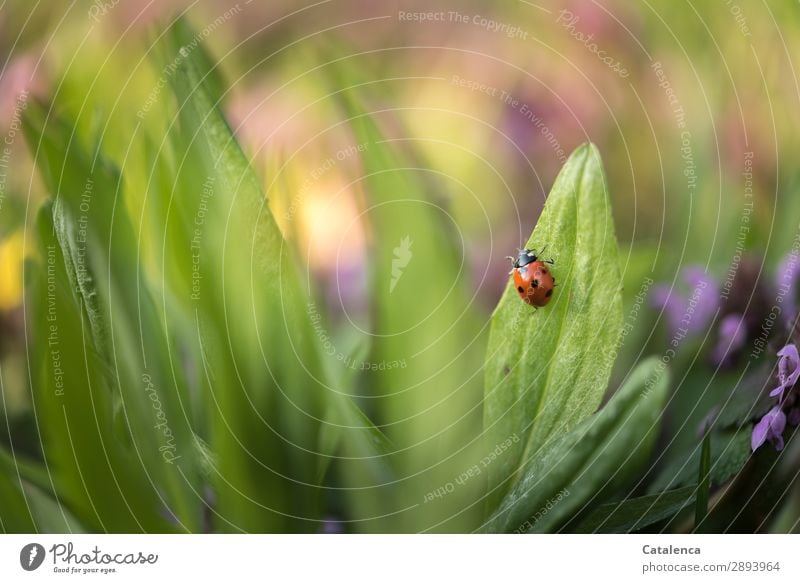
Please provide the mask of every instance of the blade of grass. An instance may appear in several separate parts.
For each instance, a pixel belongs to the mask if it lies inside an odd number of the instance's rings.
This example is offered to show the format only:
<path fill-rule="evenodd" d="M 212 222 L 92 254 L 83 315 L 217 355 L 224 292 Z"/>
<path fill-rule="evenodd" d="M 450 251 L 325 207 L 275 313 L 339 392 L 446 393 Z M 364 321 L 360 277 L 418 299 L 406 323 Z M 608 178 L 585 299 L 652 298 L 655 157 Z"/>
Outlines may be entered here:
<path fill-rule="evenodd" d="M 710 490 L 711 460 L 710 447 L 711 433 L 706 427 L 703 440 L 699 466 L 697 491 L 695 513 L 695 530 L 701 528 L 703 521 L 707 515 Z"/>

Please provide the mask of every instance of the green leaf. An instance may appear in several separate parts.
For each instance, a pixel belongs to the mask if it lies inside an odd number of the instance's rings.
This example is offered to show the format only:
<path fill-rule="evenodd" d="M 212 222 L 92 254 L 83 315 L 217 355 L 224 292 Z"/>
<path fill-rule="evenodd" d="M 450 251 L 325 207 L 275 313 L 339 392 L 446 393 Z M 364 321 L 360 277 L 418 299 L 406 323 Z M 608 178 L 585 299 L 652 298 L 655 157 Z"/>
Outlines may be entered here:
<path fill-rule="evenodd" d="M 177 271 L 167 274 L 177 306 L 192 323 L 194 339 L 188 349 L 200 367 L 201 388 L 208 419 L 208 443 L 215 455 L 213 485 L 218 502 L 215 514 L 216 528 L 227 531 L 284 532 L 315 530 L 322 513 L 318 476 L 321 456 L 327 455 L 318 432 L 325 412 L 325 392 L 332 389 L 321 366 L 316 341 L 309 318 L 309 297 L 299 284 L 293 257 L 271 214 L 259 180 L 218 108 L 219 94 L 208 92 L 209 65 L 201 47 L 192 48 L 188 26 L 180 22 L 167 32 L 157 47 L 160 69 L 168 71 L 169 84 L 177 100 L 177 111 L 168 132 L 169 154 L 155 159 L 169 169 L 174 159 L 177 176 L 172 176 L 171 205 L 165 209 L 156 199 L 147 214 L 167 213 L 158 219 L 165 227 L 165 240 L 184 252 L 171 258 L 167 266 L 178 265 Z"/>
<path fill-rule="evenodd" d="M 0 499 L 3 503 L 0 507 L 0 532 L 79 533 L 85 532 L 84 528 L 65 506 L 53 498 L 52 485 L 46 469 L 32 461 L 24 459 L 19 455 L 13 455 L 0 446 Z"/>
<path fill-rule="evenodd" d="M 737 474 L 751 457 L 750 441 L 751 427 L 745 427 L 735 430 L 716 431 L 710 445 L 710 484 L 714 486 L 721 485 Z M 689 454 L 679 457 L 665 465 L 658 477 L 647 490 L 654 493 L 697 483 L 697 469 L 700 464 L 701 448 L 698 444 Z"/>
<path fill-rule="evenodd" d="M 579 533 L 627 533 L 640 530 L 650 525 L 673 516 L 689 505 L 694 499 L 697 488 L 693 485 L 678 489 L 601 505 L 588 514 L 575 530 Z"/>
<path fill-rule="evenodd" d="M 375 426 L 357 405 L 350 394 L 335 390 L 328 393 L 329 410 L 320 432 L 320 460 L 317 481 L 321 483 L 336 453 L 341 449 L 348 456 L 357 457 L 359 461 L 360 471 L 370 475 L 373 483 L 386 484 L 394 480 L 395 473 L 389 461 L 394 446 L 381 430 Z M 334 386 L 347 390 L 353 390 L 358 369 L 351 366 L 336 366 L 329 360 L 324 360 L 329 378 L 334 380 Z M 364 362 L 368 355 L 369 349 L 369 342 L 358 342 L 347 362 Z"/>
<path fill-rule="evenodd" d="M 41 466 L 36 462 L 26 458 L 18 453 L 13 455 L 0 446 L 0 473 L 4 473 L 15 476 L 18 474 L 20 478 L 37 486 L 50 494 L 53 494 L 49 476 L 45 468 Z"/>
<path fill-rule="evenodd" d="M 159 500 L 134 453 L 123 446 L 114 430 L 113 394 L 103 373 L 104 365 L 90 339 L 91 333 L 77 301 L 75 290 L 66 272 L 65 259 L 55 232 L 52 202 L 48 201 L 39 212 L 38 219 L 41 259 L 39 272 L 31 275 L 31 318 L 33 377 L 33 401 L 42 436 L 44 460 L 57 497 L 92 531 L 113 532 L 164 532 L 173 530 L 161 514 Z"/>
<path fill-rule="evenodd" d="M 5 467 L 0 472 L 0 508 L 0 533 L 6 534 L 15 533 L 28 533 L 37 532 L 31 510 L 21 488 L 21 482 L 19 478 L 7 472 Z"/>
<path fill-rule="evenodd" d="M 187 530 L 199 529 L 201 510 L 194 493 L 199 489 L 197 466 L 192 455 L 193 435 L 184 410 L 188 394 L 179 366 L 170 360 L 169 340 L 156 313 L 137 255 L 137 241 L 122 199 L 123 185 L 122 176 L 97 146 L 93 157 L 76 138 L 75 125 L 33 103 L 27 110 L 28 130 L 39 147 L 39 161 L 48 189 L 54 200 L 47 228 L 53 230 L 70 290 L 76 290 L 76 299 L 87 329 L 81 341 L 96 357 L 103 380 L 111 396 L 105 414 L 112 418 L 117 440 L 127 445 L 144 480 L 152 484 L 153 494 L 163 498 L 166 515 L 173 514 Z"/>
<path fill-rule="evenodd" d="M 627 473 L 648 455 L 650 447 L 658 432 L 660 414 L 667 392 L 668 374 L 657 358 L 649 358 L 638 366 L 605 407 L 568 432 L 561 434 L 545 446 L 536 450 L 521 470 L 521 476 L 482 529 L 487 532 L 534 531 L 553 531 L 584 508 L 599 492 L 613 483 L 621 482 Z"/>
<path fill-rule="evenodd" d="M 36 525 L 36 531 L 43 533 L 62 533 L 79 534 L 87 532 L 84 527 L 65 505 L 54 499 L 34 485 L 30 484 L 23 484 L 23 489 L 31 509 Z"/>
<path fill-rule="evenodd" d="M 547 246 L 546 257 L 552 254 L 555 264 L 552 268 L 558 287 L 546 308 L 535 310 L 520 300 L 511 280 L 493 316 L 485 364 L 485 395 L 484 424 L 489 450 L 512 434 L 521 438 L 489 468 L 489 500 L 497 500 L 520 478 L 514 474 L 529 457 L 537 455 L 555 435 L 568 431 L 597 409 L 608 383 L 622 324 L 622 307 L 618 254 L 610 203 L 599 153 L 593 144 L 583 144 L 571 155 L 555 181 L 540 218 L 526 246 L 540 251 Z"/>
<path fill-rule="evenodd" d="M 359 381 L 368 389 L 377 422 L 397 449 L 391 461 L 402 481 L 399 486 L 368 488 L 375 468 L 367 468 L 356 484 L 363 488 L 351 501 L 359 518 L 382 517 L 357 523 L 361 530 L 411 532 L 424 530 L 465 531 L 479 525 L 481 508 L 475 502 L 483 488 L 483 476 L 467 481 L 452 493 L 425 503 L 426 494 L 450 482 L 475 465 L 479 457 L 481 374 L 484 335 L 470 302 L 467 261 L 449 216 L 451 206 L 442 172 L 412 157 L 408 141 L 392 139 L 384 133 L 382 123 L 395 129 L 402 124 L 393 116 L 370 111 L 367 105 L 377 98 L 370 79 L 344 59 L 329 67 L 328 89 L 350 124 L 354 145 L 359 145 L 363 176 L 354 183 L 366 193 L 365 215 L 369 230 L 374 233 L 369 250 L 371 304 L 366 327 L 372 337 L 369 361 L 373 366 L 361 373 Z M 374 491 L 381 501 L 367 506 L 363 498 Z M 384 510 L 379 514 L 371 510 L 379 504 Z"/>
<path fill-rule="evenodd" d="M 695 529 L 700 527 L 708 512 L 708 505 L 710 490 L 711 459 L 710 450 L 711 433 L 706 430 L 702 445 L 701 457 L 700 457 L 698 481 L 698 489 L 696 497 L 695 520 Z"/>

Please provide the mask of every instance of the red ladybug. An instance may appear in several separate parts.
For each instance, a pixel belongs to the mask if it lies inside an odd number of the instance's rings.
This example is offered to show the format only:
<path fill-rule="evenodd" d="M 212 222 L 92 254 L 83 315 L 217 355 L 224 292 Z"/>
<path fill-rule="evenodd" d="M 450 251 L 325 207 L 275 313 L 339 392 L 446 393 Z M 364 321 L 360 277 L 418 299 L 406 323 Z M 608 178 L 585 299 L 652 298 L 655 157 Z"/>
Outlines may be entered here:
<path fill-rule="evenodd" d="M 511 272 L 516 290 L 522 300 L 535 307 L 543 307 L 550 301 L 555 285 L 555 279 L 546 264 L 553 264 L 553 260 L 540 260 L 535 250 L 524 249 L 520 251 L 517 258 L 511 257 L 513 268 Z"/>

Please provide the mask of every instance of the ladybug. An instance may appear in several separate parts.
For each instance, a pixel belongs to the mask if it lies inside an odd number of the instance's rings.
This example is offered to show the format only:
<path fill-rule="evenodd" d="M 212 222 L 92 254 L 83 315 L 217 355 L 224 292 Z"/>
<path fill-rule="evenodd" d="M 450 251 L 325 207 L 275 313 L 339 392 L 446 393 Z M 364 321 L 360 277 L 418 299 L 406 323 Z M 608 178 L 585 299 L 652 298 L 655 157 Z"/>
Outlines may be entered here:
<path fill-rule="evenodd" d="M 555 285 L 555 280 L 550 270 L 546 264 L 554 264 L 553 260 L 541 260 L 535 250 L 524 249 L 520 251 L 517 258 L 508 257 L 512 262 L 513 268 L 511 272 L 516 290 L 522 300 L 535 307 L 543 307 L 550 301 Z"/>

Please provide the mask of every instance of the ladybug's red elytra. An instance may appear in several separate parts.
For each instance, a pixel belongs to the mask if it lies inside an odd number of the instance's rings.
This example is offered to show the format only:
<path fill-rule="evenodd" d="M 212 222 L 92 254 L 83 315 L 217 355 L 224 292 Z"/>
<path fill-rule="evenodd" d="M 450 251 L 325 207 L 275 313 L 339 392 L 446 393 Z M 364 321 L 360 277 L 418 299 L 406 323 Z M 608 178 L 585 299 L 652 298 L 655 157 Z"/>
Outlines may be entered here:
<path fill-rule="evenodd" d="M 522 300 L 535 307 L 544 307 L 550 301 L 555 285 L 555 280 L 551 271 L 546 264 L 554 264 L 553 260 L 542 260 L 535 250 L 524 249 L 519 252 L 518 257 L 507 257 L 512 260 L 513 268 L 511 272 L 516 290 Z"/>

